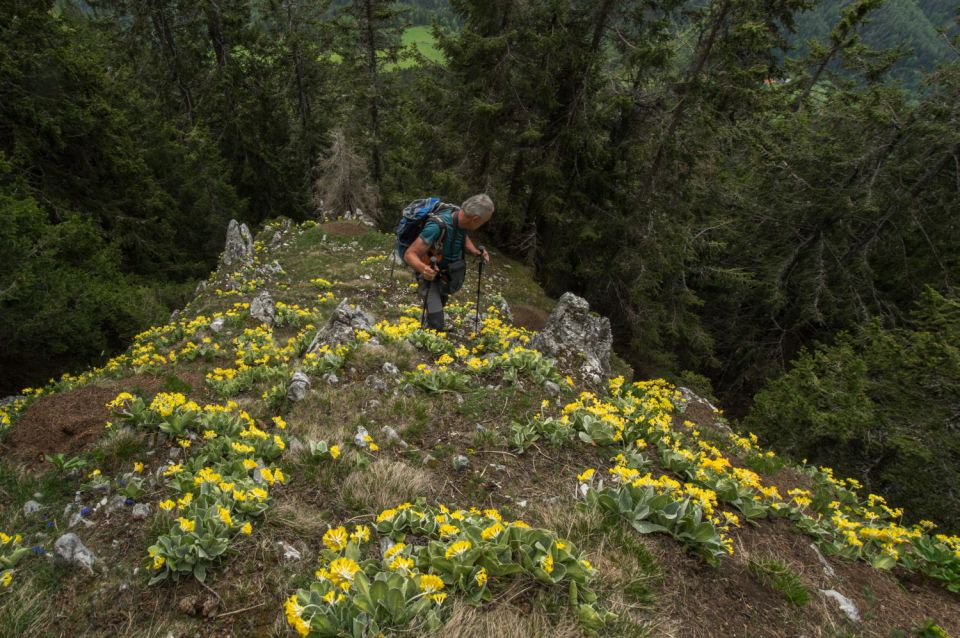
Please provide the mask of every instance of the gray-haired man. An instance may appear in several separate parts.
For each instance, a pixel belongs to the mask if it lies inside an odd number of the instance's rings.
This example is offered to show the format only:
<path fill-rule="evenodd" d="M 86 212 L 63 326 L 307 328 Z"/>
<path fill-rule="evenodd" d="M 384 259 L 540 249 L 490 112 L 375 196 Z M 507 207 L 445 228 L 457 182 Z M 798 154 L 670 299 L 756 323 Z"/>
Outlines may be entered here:
<path fill-rule="evenodd" d="M 487 250 L 479 251 L 469 237 L 469 232 L 477 229 L 489 221 L 494 211 L 493 201 L 485 193 L 468 198 L 459 209 L 448 209 L 440 212 L 425 225 L 419 236 L 404 253 L 404 261 L 418 273 L 419 288 L 418 295 L 426 306 L 426 322 L 428 327 L 440 331 L 444 330 L 444 315 L 443 310 L 449 295 L 456 292 L 462 287 L 465 276 L 466 266 L 464 252 L 484 258 L 485 263 L 490 263 Z M 437 266 L 431 265 L 431 257 L 437 257 Z M 442 248 L 434 246 L 442 241 Z"/>

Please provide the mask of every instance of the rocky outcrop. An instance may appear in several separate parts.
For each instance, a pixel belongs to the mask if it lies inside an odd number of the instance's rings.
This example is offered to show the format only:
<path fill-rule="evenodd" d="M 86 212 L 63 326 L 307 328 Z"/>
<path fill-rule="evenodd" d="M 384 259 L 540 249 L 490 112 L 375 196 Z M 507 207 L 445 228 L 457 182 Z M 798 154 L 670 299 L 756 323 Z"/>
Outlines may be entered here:
<path fill-rule="evenodd" d="M 335 345 L 355 340 L 355 331 L 360 330 L 372 331 L 374 323 L 373 317 L 358 306 L 350 305 L 347 300 L 343 300 L 336 308 L 325 326 L 319 330 L 310 345 L 309 351 L 314 351 L 324 343 Z"/>
<path fill-rule="evenodd" d="M 581 356 L 583 361 L 579 370 L 584 377 L 595 384 L 599 384 L 605 376 L 610 373 L 610 356 L 612 345 L 612 334 L 609 319 L 590 313 L 588 301 L 569 292 L 563 295 L 550 315 L 545 327 L 532 341 L 532 346 L 547 355 L 572 361 Z"/>
<path fill-rule="evenodd" d="M 64 565 L 84 570 L 93 575 L 94 567 L 98 559 L 82 542 L 76 534 L 72 533 L 67 533 L 58 538 L 55 542 L 54 547 L 54 555 L 57 562 Z"/>
<path fill-rule="evenodd" d="M 310 378 L 302 371 L 298 371 L 293 373 L 287 392 L 286 399 L 292 402 L 297 402 L 303 400 L 307 395 L 311 386 Z"/>
<path fill-rule="evenodd" d="M 268 291 L 262 291 L 251 301 L 249 310 L 252 317 L 270 326 L 273 326 L 276 312 L 274 302 Z"/>
<path fill-rule="evenodd" d="M 235 220 L 230 220 L 228 227 L 225 246 L 221 261 L 221 266 L 231 270 L 246 266 L 252 265 L 254 260 L 253 240 L 247 225 L 239 223 Z"/>

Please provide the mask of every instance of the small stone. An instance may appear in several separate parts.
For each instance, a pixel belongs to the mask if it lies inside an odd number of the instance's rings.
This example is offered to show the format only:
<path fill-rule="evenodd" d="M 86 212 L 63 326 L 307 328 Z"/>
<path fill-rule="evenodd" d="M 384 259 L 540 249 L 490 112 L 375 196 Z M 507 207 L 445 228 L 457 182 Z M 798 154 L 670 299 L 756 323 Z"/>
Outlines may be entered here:
<path fill-rule="evenodd" d="M 439 460 L 433 456 L 428 453 L 423 459 L 423 465 L 424 465 L 430 468 L 437 468 L 439 465 Z"/>
<path fill-rule="evenodd" d="M 219 609 L 219 602 L 214 598 L 208 598 L 203 602 L 201 611 L 203 615 L 208 618 L 213 618 L 216 616 Z"/>
<path fill-rule="evenodd" d="M 507 468 L 505 465 L 494 463 L 490 463 L 489 466 L 495 471 L 499 472 L 503 472 L 507 470 Z"/>
<path fill-rule="evenodd" d="M 416 392 L 415 387 L 411 384 L 408 383 L 403 386 L 402 390 L 404 394 L 409 397 L 415 396 Z"/>
<path fill-rule="evenodd" d="M 339 382 L 337 375 L 331 372 L 323 375 L 322 380 L 329 385 L 334 386 L 338 384 Z"/>
<path fill-rule="evenodd" d="M 286 396 L 289 401 L 296 402 L 303 400 L 306 396 L 310 389 L 311 385 L 309 377 L 301 371 L 293 372 Z"/>
<path fill-rule="evenodd" d="M 278 541 L 277 544 L 279 548 L 283 551 L 283 558 L 286 560 L 292 560 L 297 561 L 301 559 L 301 553 L 297 549 L 290 545 L 282 541 Z"/>
<path fill-rule="evenodd" d="M 486 431 L 486 429 L 482 424 L 478 423 L 476 425 L 475 423 L 475 428 L 476 432 L 480 433 Z"/>
<path fill-rule="evenodd" d="M 368 432 L 363 426 L 358 426 L 354 438 L 354 442 L 358 447 L 365 448 L 368 446 L 369 443 L 366 438 L 370 436 Z"/>
<path fill-rule="evenodd" d="M 365 385 L 380 393 L 384 393 L 384 394 L 388 392 L 388 386 L 384 380 L 376 376 L 372 375 L 365 380 Z"/>
<path fill-rule="evenodd" d="M 386 374 L 393 376 L 399 374 L 399 369 L 394 363 L 390 362 L 385 362 L 382 367 L 382 371 Z"/>
<path fill-rule="evenodd" d="M 289 439 L 287 447 L 288 452 L 294 455 L 298 455 L 302 453 L 307 450 L 307 447 L 298 437 L 294 436 Z"/>
<path fill-rule="evenodd" d="M 459 454 L 454 456 L 452 460 L 452 466 L 455 471 L 461 471 L 465 469 L 469 464 L 469 459 L 465 455 Z"/>
<path fill-rule="evenodd" d="M 226 321 L 225 317 L 220 317 L 215 318 L 210 324 L 209 328 L 214 334 L 219 333 L 223 330 Z"/>
<path fill-rule="evenodd" d="M 558 396 L 561 390 L 559 385 L 552 381 L 547 380 L 544 385 L 546 392 L 552 396 Z"/>
<path fill-rule="evenodd" d="M 124 508 L 126 504 L 126 497 L 122 495 L 117 494 L 112 497 L 106 505 L 106 513 L 109 515 L 119 510 Z"/>
<path fill-rule="evenodd" d="M 835 590 L 832 589 L 828 590 L 819 590 L 823 595 L 836 601 L 841 611 L 854 623 L 861 623 L 861 618 L 859 612 L 854 602 L 850 599 Z"/>
<path fill-rule="evenodd" d="M 151 509 L 150 505 L 147 503 L 139 503 L 134 505 L 132 509 L 131 515 L 134 520 L 145 520 L 150 515 Z"/>
<path fill-rule="evenodd" d="M 23 509 L 23 513 L 24 517 L 29 517 L 41 510 L 43 506 L 38 502 L 34 500 L 28 500 L 24 505 Z"/>
<path fill-rule="evenodd" d="M 69 566 L 83 569 L 92 575 L 94 566 L 98 559 L 88 548 L 86 548 L 77 535 L 72 533 L 67 533 L 58 538 L 54 544 L 54 550 L 55 560 L 62 564 Z"/>
<path fill-rule="evenodd" d="M 198 601 L 197 596 L 186 596 L 178 601 L 178 608 L 181 613 L 192 616 L 195 612 L 196 605 Z"/>

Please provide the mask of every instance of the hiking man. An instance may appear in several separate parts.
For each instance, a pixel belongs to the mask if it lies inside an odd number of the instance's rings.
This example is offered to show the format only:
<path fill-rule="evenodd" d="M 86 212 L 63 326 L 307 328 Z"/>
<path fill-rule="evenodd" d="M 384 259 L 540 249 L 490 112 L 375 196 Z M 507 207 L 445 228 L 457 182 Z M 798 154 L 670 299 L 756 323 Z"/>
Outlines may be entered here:
<path fill-rule="evenodd" d="M 441 332 L 444 328 L 444 315 L 443 310 L 449 295 L 456 292 L 462 287 L 466 272 L 465 251 L 471 255 L 480 257 L 489 264 L 489 252 L 478 250 L 469 237 L 469 232 L 477 229 L 489 221 L 494 211 L 493 201 L 485 193 L 469 197 L 460 207 L 442 208 L 429 218 L 418 237 L 403 254 L 404 261 L 416 271 L 419 284 L 418 296 L 425 305 L 427 327 Z"/>

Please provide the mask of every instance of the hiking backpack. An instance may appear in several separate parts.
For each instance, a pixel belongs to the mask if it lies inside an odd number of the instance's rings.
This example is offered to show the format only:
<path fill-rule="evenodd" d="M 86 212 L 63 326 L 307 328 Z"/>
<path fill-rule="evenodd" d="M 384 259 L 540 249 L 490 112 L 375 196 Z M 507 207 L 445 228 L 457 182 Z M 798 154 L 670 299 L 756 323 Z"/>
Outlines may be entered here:
<path fill-rule="evenodd" d="M 440 225 L 441 233 L 436 242 L 442 245 L 445 235 L 446 225 L 439 217 L 440 213 L 449 210 L 457 210 L 456 206 L 442 202 L 438 197 L 431 197 L 424 199 L 419 199 L 412 202 L 403 209 L 401 218 L 396 229 L 396 240 L 395 252 L 397 257 L 402 262 L 405 252 L 421 233 L 426 223 L 432 219 Z"/>

